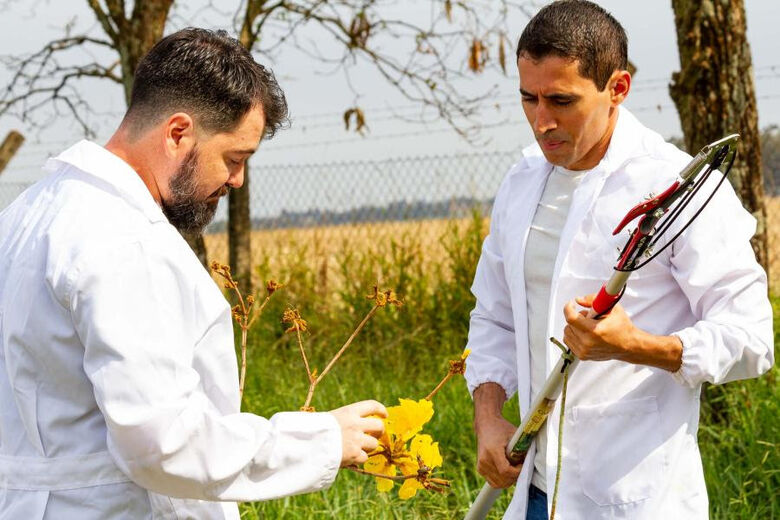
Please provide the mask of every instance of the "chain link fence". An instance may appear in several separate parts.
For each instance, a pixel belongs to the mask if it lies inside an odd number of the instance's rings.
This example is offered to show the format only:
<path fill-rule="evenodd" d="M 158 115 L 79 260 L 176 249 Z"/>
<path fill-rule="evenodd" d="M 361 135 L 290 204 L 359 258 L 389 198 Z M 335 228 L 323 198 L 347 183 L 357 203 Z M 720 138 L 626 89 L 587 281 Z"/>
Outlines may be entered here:
<path fill-rule="evenodd" d="M 487 215 L 500 182 L 518 155 L 511 153 L 479 153 L 445 156 L 406 157 L 393 160 L 340 162 L 300 165 L 254 165 L 249 176 L 252 226 L 252 265 L 264 265 L 268 273 L 278 275 L 290 257 L 314 270 L 335 270 L 346 251 L 358 256 L 371 251 L 374 257 L 392 253 L 393 245 L 403 243 L 408 249 L 414 242 L 421 253 L 417 261 L 424 262 L 441 259 L 444 253 L 441 238 L 455 227 L 467 226 L 473 211 Z M 225 214 L 225 208 L 221 208 L 205 239 L 209 258 L 225 262 L 228 256 Z"/>
<path fill-rule="evenodd" d="M 394 243 L 415 243 L 420 256 L 413 261 L 425 262 L 442 257 L 446 246 L 441 238 L 468 225 L 474 213 L 488 215 L 498 186 L 511 165 L 518 159 L 520 153 L 495 152 L 442 156 L 428 156 L 379 161 L 355 161 L 297 165 L 291 164 L 253 165 L 250 178 L 253 265 L 263 266 L 262 272 L 276 272 L 295 262 L 302 268 L 313 270 L 333 269 L 337 259 L 345 254 L 371 250 L 376 254 L 393 254 Z M 780 197 L 767 197 L 767 210 L 770 235 L 770 273 L 773 287 L 780 287 Z M 227 208 L 223 201 L 213 223 L 208 227 L 205 239 L 209 259 L 227 263 L 228 255 L 226 226 Z M 0 182 L 0 211 L 30 185 Z"/>

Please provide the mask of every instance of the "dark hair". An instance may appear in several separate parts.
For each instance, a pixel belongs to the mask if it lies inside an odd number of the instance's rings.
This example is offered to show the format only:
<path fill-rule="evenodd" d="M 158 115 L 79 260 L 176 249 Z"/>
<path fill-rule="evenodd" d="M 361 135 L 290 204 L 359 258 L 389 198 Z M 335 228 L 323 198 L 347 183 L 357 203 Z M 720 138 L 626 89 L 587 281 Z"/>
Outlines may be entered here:
<path fill-rule="evenodd" d="M 628 65 L 627 50 L 627 37 L 624 29 L 614 17 L 601 7 L 587 0 L 559 0 L 545 6 L 531 19 L 520 37 L 517 48 L 517 58 L 526 55 L 536 61 L 551 55 L 579 60 L 579 74 L 592 80 L 600 91 L 605 88 L 610 77 L 615 70 L 626 70 Z"/>
<path fill-rule="evenodd" d="M 251 108 L 261 105 L 265 119 L 264 137 L 270 138 L 287 122 L 288 112 L 286 99 L 272 72 L 256 62 L 249 51 L 223 30 L 213 31 L 196 28 L 186 28 L 163 38 L 142 58 L 135 73 L 130 103 L 125 119 L 132 131 L 141 131 L 171 114 L 180 111 L 188 113 L 209 133 L 232 131 Z"/>

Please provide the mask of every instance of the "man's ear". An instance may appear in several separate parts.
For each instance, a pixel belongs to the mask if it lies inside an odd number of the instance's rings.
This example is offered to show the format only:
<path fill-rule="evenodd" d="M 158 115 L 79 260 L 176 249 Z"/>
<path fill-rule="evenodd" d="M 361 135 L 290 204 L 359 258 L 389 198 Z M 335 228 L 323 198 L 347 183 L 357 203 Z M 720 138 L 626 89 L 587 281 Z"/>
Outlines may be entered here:
<path fill-rule="evenodd" d="M 195 128 L 193 119 L 189 114 L 182 112 L 177 112 L 169 117 L 166 121 L 164 131 L 164 148 L 167 155 L 172 158 L 176 158 L 180 159 L 187 155 L 194 147 L 196 142 Z"/>
<path fill-rule="evenodd" d="M 611 101 L 613 106 L 617 106 L 624 102 L 630 90 L 632 78 L 630 73 L 625 70 L 618 70 L 613 73 L 607 85 L 609 89 Z"/>

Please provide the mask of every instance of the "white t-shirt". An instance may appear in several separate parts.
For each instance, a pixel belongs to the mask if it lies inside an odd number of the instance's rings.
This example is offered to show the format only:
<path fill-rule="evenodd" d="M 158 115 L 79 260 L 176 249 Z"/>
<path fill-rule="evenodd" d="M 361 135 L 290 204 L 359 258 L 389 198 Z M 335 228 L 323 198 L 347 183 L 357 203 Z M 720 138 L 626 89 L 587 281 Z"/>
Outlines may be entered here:
<path fill-rule="evenodd" d="M 571 202 L 572 194 L 588 171 L 571 171 L 555 165 L 547 180 L 543 193 L 536 209 L 529 233 L 525 257 L 524 271 L 528 311 L 528 323 L 531 367 L 531 396 L 533 400 L 543 387 L 545 380 L 545 358 L 549 340 L 546 336 L 551 283 L 555 262 L 557 256 L 561 232 L 566 221 Z M 546 491 L 546 468 L 545 459 L 547 439 L 546 428 L 542 428 L 536 438 L 537 446 L 532 483 L 542 491 Z"/>

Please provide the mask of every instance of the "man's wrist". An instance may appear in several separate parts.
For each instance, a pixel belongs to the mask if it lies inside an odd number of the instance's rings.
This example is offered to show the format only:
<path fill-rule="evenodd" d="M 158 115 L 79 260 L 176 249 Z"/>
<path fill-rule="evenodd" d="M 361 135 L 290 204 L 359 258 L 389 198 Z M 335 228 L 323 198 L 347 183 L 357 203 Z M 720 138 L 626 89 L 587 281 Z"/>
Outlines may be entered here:
<path fill-rule="evenodd" d="M 507 399 L 506 391 L 500 384 L 492 382 L 481 383 L 473 392 L 474 404 L 474 425 L 476 430 L 480 424 L 492 421 L 502 417 L 502 412 L 503 406 Z"/>

